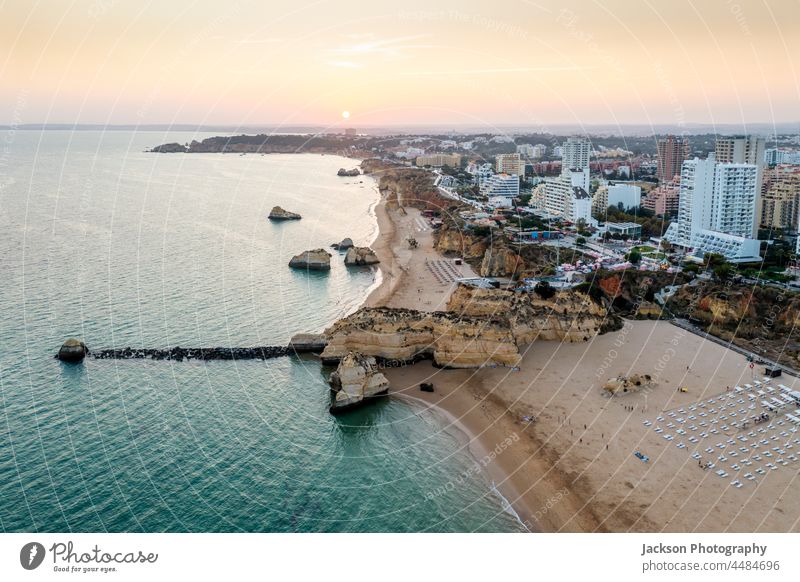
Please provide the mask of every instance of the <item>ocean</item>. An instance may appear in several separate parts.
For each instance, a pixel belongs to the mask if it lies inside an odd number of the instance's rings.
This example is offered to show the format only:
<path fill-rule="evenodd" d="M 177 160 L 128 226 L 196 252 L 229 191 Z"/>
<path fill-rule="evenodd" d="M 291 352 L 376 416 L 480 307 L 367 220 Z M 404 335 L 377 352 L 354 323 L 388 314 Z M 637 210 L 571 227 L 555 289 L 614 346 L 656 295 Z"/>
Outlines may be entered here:
<path fill-rule="evenodd" d="M 9 131 L 0 132 L 0 530 L 7 532 L 306 532 L 523 531 L 487 477 L 474 471 L 464 435 L 447 427 L 435 412 L 390 398 L 341 417 L 330 416 L 327 373 L 314 356 L 238 362 L 180 362 L 137 360 L 86 360 L 82 365 L 63 364 L 53 357 L 66 337 L 82 338 L 91 349 L 283 345 L 294 333 L 318 331 L 357 308 L 380 279 L 377 270 L 346 270 L 336 251 L 328 274 L 290 270 L 287 264 L 292 255 L 350 237 L 358 244 L 370 244 L 378 234 L 374 208 L 379 196 L 371 177 L 339 178 L 335 172 L 356 162 L 332 155 L 151 154 L 144 150 L 160 143 L 201 139 L 210 134 L 113 131 Z M 303 215 L 303 220 L 271 224 L 266 216 L 275 204 Z"/>

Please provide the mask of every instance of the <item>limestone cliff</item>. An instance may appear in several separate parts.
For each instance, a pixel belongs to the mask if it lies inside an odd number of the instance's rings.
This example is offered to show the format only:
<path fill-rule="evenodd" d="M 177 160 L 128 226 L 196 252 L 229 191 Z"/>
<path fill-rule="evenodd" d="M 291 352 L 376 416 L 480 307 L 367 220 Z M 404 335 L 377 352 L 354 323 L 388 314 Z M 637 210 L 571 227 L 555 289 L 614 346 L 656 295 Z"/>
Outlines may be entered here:
<path fill-rule="evenodd" d="M 344 356 L 340 361 L 336 371 L 331 374 L 330 379 L 331 388 L 335 395 L 330 409 L 332 413 L 340 412 L 362 404 L 369 399 L 387 393 L 389 389 L 389 383 L 385 376 L 378 370 L 375 359 L 352 351 Z"/>
<path fill-rule="evenodd" d="M 519 364 L 520 355 L 508 321 L 502 318 L 476 318 L 441 312 L 422 312 L 413 310 L 382 307 L 372 308 L 365 307 L 337 322 L 325 331 L 328 343 L 321 356 L 324 363 L 335 363 L 352 350 L 390 362 L 411 362 L 421 359 L 433 359 L 436 364 L 445 367 L 459 368 L 498 365 L 515 366 Z"/>
<path fill-rule="evenodd" d="M 451 296 L 446 312 L 430 312 L 382 307 L 364 308 L 334 324 L 324 334 L 328 343 L 320 356 L 325 364 L 336 363 L 352 350 L 390 362 L 409 362 L 429 358 L 441 367 L 468 368 L 499 365 L 518 366 L 520 359 L 519 346 L 538 339 L 574 342 L 590 340 L 596 334 L 619 328 L 621 321 L 585 294 L 569 291 L 560 292 L 545 300 L 533 292 L 525 293 L 496 289 L 481 289 L 460 285 Z"/>
<path fill-rule="evenodd" d="M 544 298 L 533 292 L 522 292 L 498 289 L 483 289 L 460 285 L 452 294 L 447 306 L 448 311 L 475 317 L 507 317 L 515 340 L 517 344 L 526 344 L 536 340 L 553 340 L 570 342 L 587 341 L 596 335 L 619 328 L 621 324 L 619 318 L 609 312 L 600 304 L 585 294 L 571 290 L 556 292 L 552 297 Z"/>
<path fill-rule="evenodd" d="M 352 247 L 347 250 L 344 261 L 345 266 L 367 266 L 376 264 L 380 262 L 374 251 L 368 247 Z"/>

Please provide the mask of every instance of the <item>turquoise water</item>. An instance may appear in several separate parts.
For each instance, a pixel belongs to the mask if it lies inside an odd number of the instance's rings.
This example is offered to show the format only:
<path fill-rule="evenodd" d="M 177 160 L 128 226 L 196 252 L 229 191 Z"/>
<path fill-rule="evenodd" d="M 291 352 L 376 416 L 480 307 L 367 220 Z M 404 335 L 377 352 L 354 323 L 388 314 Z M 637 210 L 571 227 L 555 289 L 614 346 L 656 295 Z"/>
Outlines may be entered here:
<path fill-rule="evenodd" d="M 369 178 L 337 178 L 335 171 L 354 162 L 333 156 L 295 155 L 144 154 L 144 149 L 163 142 L 202 139 L 203 135 L 173 133 L 0 131 L 0 529 L 4 531 L 324 531 L 519 531 L 520 525 L 508 514 L 484 477 L 459 478 L 472 464 L 461 435 L 446 431 L 434 414 L 391 399 L 342 417 L 329 416 L 326 372 L 313 357 L 240 362 L 88 361 L 78 366 L 62 364 L 52 357 L 65 337 L 82 337 L 91 348 L 284 344 L 296 331 L 316 331 L 358 307 L 377 278 L 373 270 L 347 271 L 336 256 L 330 274 L 311 274 L 286 268 L 291 255 L 351 236 L 359 244 L 369 244 L 377 234 L 373 208 L 378 196 Z M 265 217 L 275 204 L 304 215 L 301 222 L 271 223 Z"/>

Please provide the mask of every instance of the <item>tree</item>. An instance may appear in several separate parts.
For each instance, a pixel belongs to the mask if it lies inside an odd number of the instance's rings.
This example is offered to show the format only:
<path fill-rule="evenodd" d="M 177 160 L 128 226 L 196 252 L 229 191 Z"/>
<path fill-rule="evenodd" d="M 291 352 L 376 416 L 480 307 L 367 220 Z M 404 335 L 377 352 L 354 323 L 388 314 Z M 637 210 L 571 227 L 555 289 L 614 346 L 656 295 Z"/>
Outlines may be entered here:
<path fill-rule="evenodd" d="M 634 249 L 628 253 L 627 257 L 628 261 L 632 263 L 633 264 L 637 264 L 640 262 L 641 258 L 641 254 L 638 250 Z"/>
<path fill-rule="evenodd" d="M 704 258 L 704 265 L 708 268 L 713 268 L 722 265 L 726 263 L 726 259 L 722 254 L 716 253 L 705 253 Z"/>
<path fill-rule="evenodd" d="M 586 240 L 584 237 L 580 236 L 576 238 L 576 244 L 580 246 L 581 246 L 585 245 L 587 241 Z"/>
<path fill-rule="evenodd" d="M 695 263 L 689 263 L 683 266 L 683 270 L 684 272 L 695 273 L 695 274 L 699 272 L 700 270 L 700 266 Z"/>
<path fill-rule="evenodd" d="M 723 281 L 729 279 L 732 275 L 734 270 L 732 265 L 728 263 L 724 263 L 716 266 L 713 270 L 714 276 L 718 279 Z"/>
<path fill-rule="evenodd" d="M 536 283 L 534 288 L 534 292 L 544 299 L 550 299 L 556 294 L 556 290 L 546 281 L 540 281 Z"/>
<path fill-rule="evenodd" d="M 673 249 L 671 244 L 668 240 L 664 239 L 662 239 L 660 243 L 661 250 L 665 253 L 670 253 Z"/>

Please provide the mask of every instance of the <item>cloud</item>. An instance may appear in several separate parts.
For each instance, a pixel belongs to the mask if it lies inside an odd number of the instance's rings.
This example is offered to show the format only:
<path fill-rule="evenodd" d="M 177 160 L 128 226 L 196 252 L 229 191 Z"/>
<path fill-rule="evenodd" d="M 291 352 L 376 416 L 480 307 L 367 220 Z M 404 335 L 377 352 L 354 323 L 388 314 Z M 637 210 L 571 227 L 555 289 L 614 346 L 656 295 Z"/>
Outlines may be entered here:
<path fill-rule="evenodd" d="M 404 51 L 411 49 L 434 48 L 430 45 L 416 43 L 412 42 L 428 36 L 426 35 L 417 35 L 378 39 L 373 33 L 366 33 L 362 35 L 349 35 L 347 37 L 359 41 L 354 43 L 328 49 L 328 53 L 335 55 L 364 56 L 378 55 L 390 57 L 401 57 Z"/>

